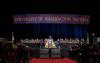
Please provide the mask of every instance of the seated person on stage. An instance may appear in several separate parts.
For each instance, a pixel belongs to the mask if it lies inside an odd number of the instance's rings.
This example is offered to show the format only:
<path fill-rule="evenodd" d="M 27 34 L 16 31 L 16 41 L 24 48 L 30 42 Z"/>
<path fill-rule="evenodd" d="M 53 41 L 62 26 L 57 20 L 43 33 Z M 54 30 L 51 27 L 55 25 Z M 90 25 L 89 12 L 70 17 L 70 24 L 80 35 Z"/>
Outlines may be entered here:
<path fill-rule="evenodd" d="M 57 43 L 56 44 L 57 48 L 60 48 L 60 39 L 57 39 Z"/>
<path fill-rule="evenodd" d="M 40 48 L 44 48 L 44 42 L 42 38 L 40 41 Z"/>
<path fill-rule="evenodd" d="M 56 46 L 52 38 L 51 37 L 50 35 L 49 38 L 50 39 L 45 39 L 45 48 L 56 48 Z"/>

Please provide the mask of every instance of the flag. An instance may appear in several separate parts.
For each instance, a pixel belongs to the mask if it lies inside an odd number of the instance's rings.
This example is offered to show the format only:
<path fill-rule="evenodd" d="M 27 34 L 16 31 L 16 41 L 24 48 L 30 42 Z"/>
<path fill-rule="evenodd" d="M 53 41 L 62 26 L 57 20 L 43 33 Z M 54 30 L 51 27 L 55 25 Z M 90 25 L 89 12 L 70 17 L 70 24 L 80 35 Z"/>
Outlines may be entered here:
<path fill-rule="evenodd" d="M 87 32 L 87 43 L 89 43 L 89 34 Z"/>
<path fill-rule="evenodd" d="M 12 44 L 14 40 L 14 36 L 12 31 Z"/>

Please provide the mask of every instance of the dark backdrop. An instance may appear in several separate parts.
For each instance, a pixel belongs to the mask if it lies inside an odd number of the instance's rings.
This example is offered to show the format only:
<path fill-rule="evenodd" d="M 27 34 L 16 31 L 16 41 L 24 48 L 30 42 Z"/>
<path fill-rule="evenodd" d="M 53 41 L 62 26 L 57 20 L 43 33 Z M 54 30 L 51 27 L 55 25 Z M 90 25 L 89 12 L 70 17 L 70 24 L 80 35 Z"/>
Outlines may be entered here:
<path fill-rule="evenodd" d="M 14 26 L 14 30 L 12 31 L 15 31 L 15 35 L 16 39 L 20 39 L 23 38 L 23 39 L 27 38 L 31 39 L 29 38 L 48 38 L 50 34 L 54 39 L 61 38 L 67 38 L 65 37 L 70 38 L 70 37 L 73 38 L 86 38 L 88 30 L 88 25 L 82 24 L 84 25 L 80 24 L 17 24 L 15 25 Z"/>

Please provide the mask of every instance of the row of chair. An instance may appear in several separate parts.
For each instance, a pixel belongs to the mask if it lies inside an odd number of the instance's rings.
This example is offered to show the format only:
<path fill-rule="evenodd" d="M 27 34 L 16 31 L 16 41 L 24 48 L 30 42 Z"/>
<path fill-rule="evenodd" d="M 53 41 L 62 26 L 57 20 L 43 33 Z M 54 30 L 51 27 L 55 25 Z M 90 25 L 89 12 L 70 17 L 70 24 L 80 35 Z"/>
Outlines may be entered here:
<path fill-rule="evenodd" d="M 40 43 L 22 43 L 32 48 L 42 48 L 40 47 L 45 48 L 44 46 L 46 45 L 44 44 L 41 45 Z M 69 43 L 58 43 L 60 44 L 56 44 L 56 46 L 61 46 L 58 48 L 68 48 L 69 50 L 69 48 L 79 44 L 75 43 L 77 44 Z"/>

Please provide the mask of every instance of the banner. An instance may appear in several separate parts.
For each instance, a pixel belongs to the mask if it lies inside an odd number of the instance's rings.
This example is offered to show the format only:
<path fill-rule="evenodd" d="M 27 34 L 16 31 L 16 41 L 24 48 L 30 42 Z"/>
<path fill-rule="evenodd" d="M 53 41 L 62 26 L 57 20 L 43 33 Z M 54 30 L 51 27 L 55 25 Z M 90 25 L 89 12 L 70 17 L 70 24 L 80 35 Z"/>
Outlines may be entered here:
<path fill-rule="evenodd" d="M 22 15 L 14 15 L 13 17 L 14 21 L 13 24 L 27 24 L 40 23 L 56 23 L 69 24 L 89 24 L 90 20 L 90 16 L 86 15 L 78 15 L 64 14 L 24 14 Z"/>

